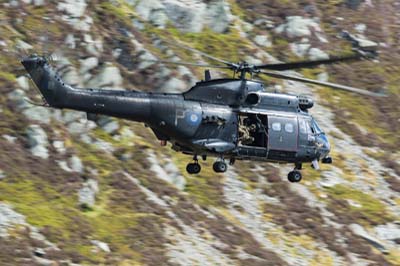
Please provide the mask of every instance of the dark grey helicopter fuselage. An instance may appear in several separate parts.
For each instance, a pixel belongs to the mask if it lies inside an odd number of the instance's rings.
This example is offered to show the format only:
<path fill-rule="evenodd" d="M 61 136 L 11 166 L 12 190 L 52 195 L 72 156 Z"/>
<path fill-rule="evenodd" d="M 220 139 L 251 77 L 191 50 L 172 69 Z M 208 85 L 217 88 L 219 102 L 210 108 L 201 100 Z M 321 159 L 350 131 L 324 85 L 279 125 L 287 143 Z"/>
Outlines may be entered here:
<path fill-rule="evenodd" d="M 199 82 L 188 91 L 182 94 L 152 93 L 99 89 L 77 89 L 65 84 L 57 75 L 44 58 L 33 56 L 22 61 L 22 63 L 43 95 L 46 101 L 51 107 L 71 109 L 85 112 L 89 114 L 101 114 L 145 123 L 153 130 L 158 139 L 171 142 L 175 150 L 188 154 L 203 156 L 208 155 L 227 158 L 246 159 L 293 163 L 309 162 L 323 158 L 329 153 L 330 148 L 328 140 L 306 109 L 312 107 L 312 103 L 297 96 L 265 92 L 263 83 L 242 79 L 222 79 Z M 243 140 L 243 133 L 241 129 L 243 121 L 255 122 L 252 134 L 254 141 L 250 143 Z"/>

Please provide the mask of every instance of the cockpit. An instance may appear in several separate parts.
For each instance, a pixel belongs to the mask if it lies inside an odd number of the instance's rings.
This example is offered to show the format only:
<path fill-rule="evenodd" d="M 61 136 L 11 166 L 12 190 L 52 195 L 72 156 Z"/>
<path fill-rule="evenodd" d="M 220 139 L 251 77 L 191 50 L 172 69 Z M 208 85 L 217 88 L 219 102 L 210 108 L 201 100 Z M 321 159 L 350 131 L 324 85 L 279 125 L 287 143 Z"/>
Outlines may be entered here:
<path fill-rule="evenodd" d="M 312 118 L 309 125 L 311 129 L 311 132 L 316 135 L 324 134 L 324 132 L 323 132 L 314 118 Z"/>
<path fill-rule="evenodd" d="M 317 151 L 320 155 L 320 158 L 324 158 L 329 154 L 330 150 L 330 144 L 325 134 L 320 127 L 314 118 L 311 118 L 311 120 L 309 120 L 309 127 L 313 136 L 315 139 L 315 144 L 317 147 Z"/>

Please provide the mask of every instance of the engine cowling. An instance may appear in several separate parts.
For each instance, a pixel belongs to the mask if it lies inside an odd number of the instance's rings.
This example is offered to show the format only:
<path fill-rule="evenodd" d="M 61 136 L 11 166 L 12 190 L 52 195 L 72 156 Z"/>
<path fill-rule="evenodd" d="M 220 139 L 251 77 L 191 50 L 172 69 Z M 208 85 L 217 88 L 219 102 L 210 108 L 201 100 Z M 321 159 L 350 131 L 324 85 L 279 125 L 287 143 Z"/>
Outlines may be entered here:
<path fill-rule="evenodd" d="M 299 103 L 299 107 L 302 111 L 306 111 L 314 106 L 314 100 L 308 97 L 303 95 L 299 95 L 298 97 Z"/>

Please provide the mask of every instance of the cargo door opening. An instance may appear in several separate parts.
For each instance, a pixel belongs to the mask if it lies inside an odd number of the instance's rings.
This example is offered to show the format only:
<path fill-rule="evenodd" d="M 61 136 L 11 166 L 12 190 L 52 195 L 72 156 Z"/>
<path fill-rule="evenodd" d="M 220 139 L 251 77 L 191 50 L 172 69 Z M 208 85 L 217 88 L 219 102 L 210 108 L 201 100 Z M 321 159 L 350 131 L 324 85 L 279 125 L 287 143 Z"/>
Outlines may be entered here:
<path fill-rule="evenodd" d="M 240 114 L 238 124 L 238 146 L 246 146 L 257 147 L 268 148 L 268 119 L 267 115 L 255 114 Z"/>

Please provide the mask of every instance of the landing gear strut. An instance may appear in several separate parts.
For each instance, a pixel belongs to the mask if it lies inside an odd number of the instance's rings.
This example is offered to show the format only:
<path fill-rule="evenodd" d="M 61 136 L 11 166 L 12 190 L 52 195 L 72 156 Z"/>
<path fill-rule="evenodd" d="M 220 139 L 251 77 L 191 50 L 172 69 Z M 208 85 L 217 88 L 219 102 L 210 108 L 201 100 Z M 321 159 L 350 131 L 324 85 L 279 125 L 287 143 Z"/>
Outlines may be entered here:
<path fill-rule="evenodd" d="M 218 173 L 223 173 L 227 171 L 227 165 L 224 160 L 220 160 L 222 161 L 216 161 L 213 165 L 213 170 Z"/>
<path fill-rule="evenodd" d="M 292 170 L 294 171 L 289 172 L 288 176 L 288 180 L 293 183 L 296 183 L 301 181 L 302 179 L 302 175 L 300 171 L 298 170 Z"/>
<path fill-rule="evenodd" d="M 186 168 L 187 172 L 190 174 L 196 174 L 200 173 L 201 169 L 201 167 L 199 163 L 198 162 L 197 156 L 194 156 L 193 161 L 194 159 L 194 163 L 189 163 Z"/>

